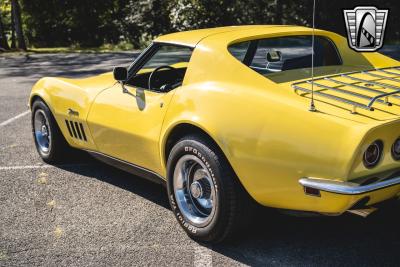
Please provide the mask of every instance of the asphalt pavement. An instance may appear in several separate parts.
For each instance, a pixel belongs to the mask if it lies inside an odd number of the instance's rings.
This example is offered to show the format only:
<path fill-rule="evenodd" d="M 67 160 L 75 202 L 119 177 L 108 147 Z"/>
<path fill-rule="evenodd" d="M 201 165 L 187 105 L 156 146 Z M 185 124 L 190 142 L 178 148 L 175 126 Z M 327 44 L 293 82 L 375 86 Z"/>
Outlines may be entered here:
<path fill-rule="evenodd" d="M 254 266 L 400 266 L 400 205 L 397 201 L 379 210 L 366 219 L 348 214 L 338 217 L 315 217 L 303 218 L 284 215 L 270 209 L 259 209 L 257 217 L 239 239 L 226 244 L 207 246 L 192 241 L 179 226 L 169 208 L 165 189 L 161 186 L 123 172 L 84 156 L 59 166 L 51 166 L 43 163 L 36 152 L 31 134 L 30 118 L 26 106 L 30 90 L 35 81 L 44 76 L 56 76 L 79 77 L 97 74 L 112 70 L 112 66 L 129 65 L 136 53 L 112 53 L 106 54 L 39 54 L 28 56 L 0 56 L 0 266 L 221 266 L 249 265 Z M 399 58 L 399 48 L 385 50 L 389 55 Z"/>

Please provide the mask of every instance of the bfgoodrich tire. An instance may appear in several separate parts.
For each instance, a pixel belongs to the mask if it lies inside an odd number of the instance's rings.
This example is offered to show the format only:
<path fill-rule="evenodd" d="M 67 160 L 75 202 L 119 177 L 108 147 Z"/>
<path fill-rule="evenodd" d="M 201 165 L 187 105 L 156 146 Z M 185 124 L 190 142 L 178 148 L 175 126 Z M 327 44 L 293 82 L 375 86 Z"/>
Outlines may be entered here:
<path fill-rule="evenodd" d="M 67 158 L 67 154 L 69 154 L 72 150 L 67 143 L 60 130 L 51 112 L 45 103 L 41 100 L 36 100 L 32 106 L 32 113 L 31 117 L 32 127 L 32 131 L 35 144 L 38 153 L 43 160 L 48 163 L 61 163 Z"/>
<path fill-rule="evenodd" d="M 184 137 L 174 145 L 169 155 L 167 164 L 168 180 L 167 184 L 169 200 L 172 210 L 180 224 L 189 236 L 197 241 L 217 243 L 225 240 L 234 236 L 240 228 L 244 227 L 248 218 L 250 218 L 252 207 L 250 198 L 242 187 L 229 164 L 216 145 L 205 137 L 198 135 Z"/>

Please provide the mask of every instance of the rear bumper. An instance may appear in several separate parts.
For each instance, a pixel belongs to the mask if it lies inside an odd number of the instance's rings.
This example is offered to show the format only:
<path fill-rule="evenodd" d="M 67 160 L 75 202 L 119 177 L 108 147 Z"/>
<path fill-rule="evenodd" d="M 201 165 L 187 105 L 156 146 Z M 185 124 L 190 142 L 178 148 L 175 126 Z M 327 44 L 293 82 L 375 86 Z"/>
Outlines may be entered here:
<path fill-rule="evenodd" d="M 358 195 L 372 192 L 394 186 L 400 185 L 400 177 L 396 177 L 389 180 L 382 181 L 367 185 L 359 185 L 354 183 L 346 182 L 340 182 L 315 178 L 303 178 L 298 181 L 303 187 L 311 188 L 322 191 L 327 192 L 345 195 Z"/>
<path fill-rule="evenodd" d="M 303 187 L 305 195 L 307 195 L 308 201 L 312 201 L 312 205 L 308 204 L 306 210 L 311 211 L 335 215 L 338 215 L 356 207 L 363 206 L 371 206 L 396 197 L 396 196 L 400 196 L 400 175 L 389 179 L 376 182 L 368 185 L 364 185 L 348 182 L 342 182 L 330 180 L 311 177 L 302 178 L 298 181 Z M 311 195 L 308 192 L 318 193 Z M 310 188 L 314 190 L 309 191 Z"/>

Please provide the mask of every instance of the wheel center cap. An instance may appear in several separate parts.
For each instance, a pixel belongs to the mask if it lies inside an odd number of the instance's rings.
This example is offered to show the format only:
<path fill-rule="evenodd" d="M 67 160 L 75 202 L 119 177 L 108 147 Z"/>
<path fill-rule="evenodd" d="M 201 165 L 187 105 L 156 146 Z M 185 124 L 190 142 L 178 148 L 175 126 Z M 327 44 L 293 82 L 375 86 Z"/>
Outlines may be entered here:
<path fill-rule="evenodd" d="M 43 126 L 42 124 L 41 131 L 44 136 L 47 136 L 48 134 L 47 128 L 44 124 Z"/>
<path fill-rule="evenodd" d="M 196 181 L 192 183 L 190 187 L 190 191 L 192 196 L 197 199 L 201 197 L 202 197 L 203 193 L 203 190 L 201 184 L 198 182 Z"/>

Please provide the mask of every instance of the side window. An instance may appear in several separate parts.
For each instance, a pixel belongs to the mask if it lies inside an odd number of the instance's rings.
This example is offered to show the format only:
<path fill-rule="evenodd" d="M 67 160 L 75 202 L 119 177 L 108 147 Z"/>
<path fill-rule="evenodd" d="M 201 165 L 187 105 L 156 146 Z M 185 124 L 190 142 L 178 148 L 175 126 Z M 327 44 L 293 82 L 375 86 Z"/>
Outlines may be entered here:
<path fill-rule="evenodd" d="M 249 67 L 262 74 L 265 74 L 295 69 L 307 68 L 311 67 L 311 62 L 312 52 L 311 48 L 312 42 L 312 37 L 308 35 L 306 36 L 291 36 L 263 39 L 254 41 L 252 42 L 257 42 L 257 47 L 255 50 L 254 55 L 250 61 Z M 342 65 L 341 60 L 335 46 L 329 39 L 322 36 L 315 36 L 314 49 L 314 66 L 317 67 L 323 66 Z"/>
<path fill-rule="evenodd" d="M 248 42 L 243 42 L 234 44 L 228 47 L 229 52 L 236 58 L 240 61 L 244 62 L 243 61 L 245 57 L 249 47 L 250 41 L 246 41 Z"/>
<path fill-rule="evenodd" d="M 148 59 L 136 73 L 128 82 L 129 85 L 146 89 L 158 91 L 167 91 L 175 88 L 181 85 L 192 53 L 192 49 L 188 47 L 177 46 L 173 45 L 160 45 L 156 44 L 156 46 Z M 149 82 L 149 80 L 151 73 L 152 76 Z M 155 71 L 157 68 L 161 68 L 159 70 Z"/>
<path fill-rule="evenodd" d="M 183 63 L 187 64 L 189 61 L 192 53 L 192 49 L 187 47 L 183 47 L 171 45 L 161 45 L 157 50 L 153 56 L 143 65 L 142 69 L 152 69 L 164 65 L 172 66 L 176 64 Z"/>

